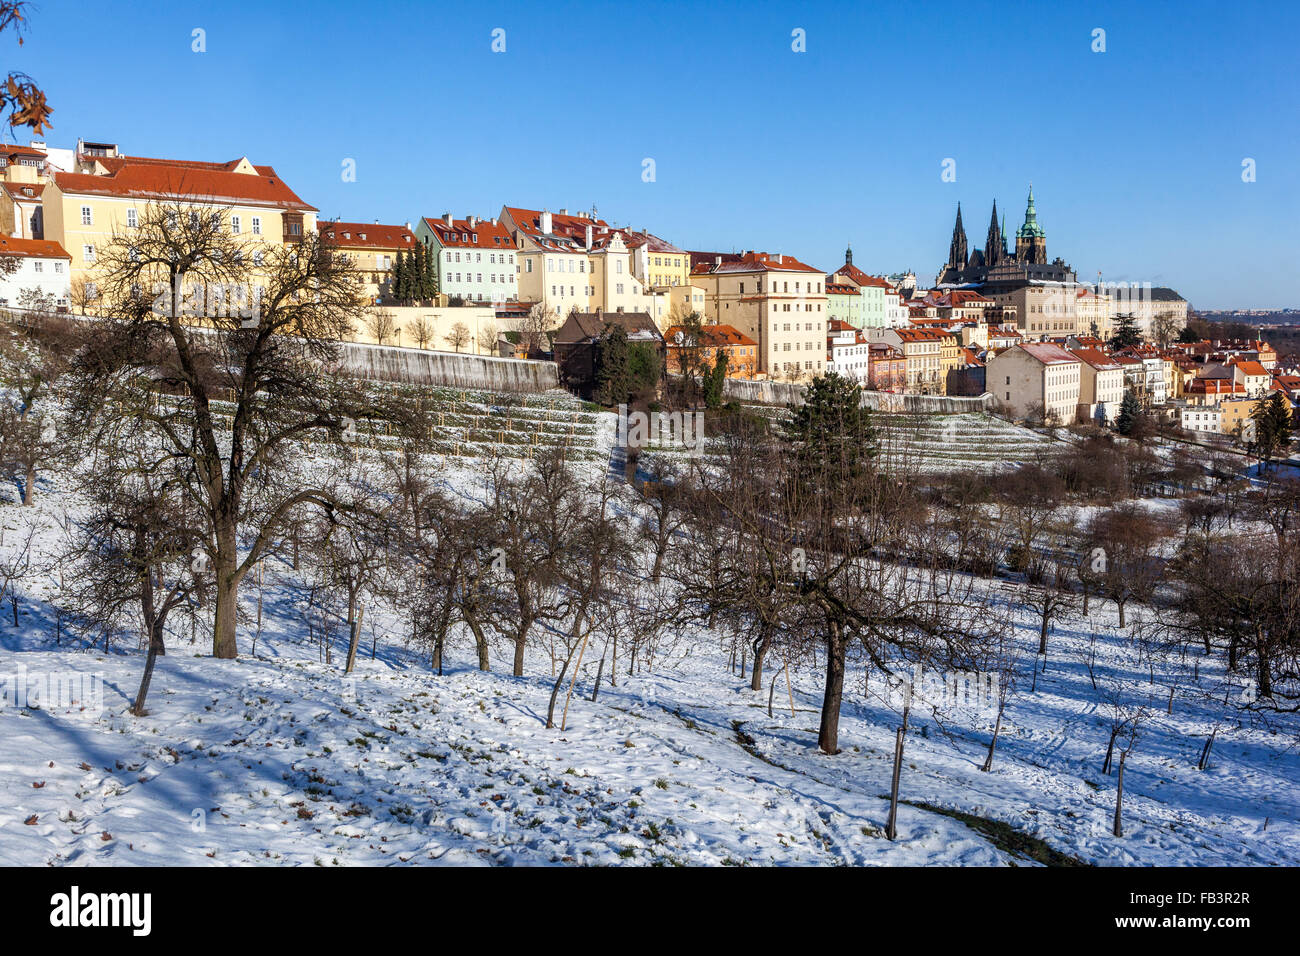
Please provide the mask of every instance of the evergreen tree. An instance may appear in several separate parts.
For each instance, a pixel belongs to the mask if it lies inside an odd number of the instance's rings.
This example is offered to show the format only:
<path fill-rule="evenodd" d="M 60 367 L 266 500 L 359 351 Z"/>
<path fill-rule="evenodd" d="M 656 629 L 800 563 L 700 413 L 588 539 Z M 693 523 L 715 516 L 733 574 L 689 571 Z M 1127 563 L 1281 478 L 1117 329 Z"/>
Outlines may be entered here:
<path fill-rule="evenodd" d="M 1190 326 L 1184 326 L 1180 331 L 1178 335 L 1177 341 L 1182 344 L 1191 344 L 1200 340 L 1197 334 Z"/>
<path fill-rule="evenodd" d="M 861 404 L 861 386 L 855 381 L 832 371 L 813 379 L 806 389 L 802 406 L 789 405 L 787 416 L 781 423 L 782 438 L 792 447 L 796 478 L 810 487 L 831 491 L 836 484 L 855 480 L 869 464 L 877 449 L 876 436 L 869 409 Z"/>
<path fill-rule="evenodd" d="M 706 407 L 712 409 L 720 408 L 723 400 L 723 390 L 728 364 L 727 352 L 720 348 L 715 355 L 714 364 L 706 379 L 704 395 Z"/>
<path fill-rule="evenodd" d="M 1122 435 L 1130 435 L 1137 429 L 1139 420 L 1142 414 L 1142 410 L 1140 404 L 1132 391 L 1127 391 L 1122 401 L 1118 415 L 1115 422 L 1115 428 Z"/>
<path fill-rule="evenodd" d="M 404 254 L 399 250 L 390 270 L 390 276 L 389 293 L 390 297 L 399 303 L 403 303 L 406 299 L 406 288 L 408 280 L 408 273 L 406 268 Z"/>
<path fill-rule="evenodd" d="M 1275 457 L 1285 453 L 1291 445 L 1292 416 L 1290 410 L 1280 392 L 1274 392 L 1258 402 L 1251 413 L 1254 432 L 1254 444 L 1263 462 L 1267 463 Z"/>
<path fill-rule="evenodd" d="M 409 293 L 409 298 L 413 300 L 425 300 L 425 287 L 426 283 L 424 271 L 424 259 L 414 250 L 410 250 L 408 264 L 411 274 Z"/>
<path fill-rule="evenodd" d="M 423 252 L 425 289 L 423 298 L 430 300 L 435 299 L 439 293 L 437 266 L 431 246 L 426 245 Z"/>
<path fill-rule="evenodd" d="M 1110 343 L 1112 348 L 1119 349 L 1127 348 L 1140 344 L 1142 338 L 1137 326 L 1136 318 L 1130 313 L 1118 316 L 1119 323 L 1113 335 Z"/>
<path fill-rule="evenodd" d="M 596 346 L 594 399 L 601 404 L 610 407 L 627 401 L 630 392 L 631 376 L 629 366 L 629 345 L 626 331 L 620 325 L 607 325 Z"/>

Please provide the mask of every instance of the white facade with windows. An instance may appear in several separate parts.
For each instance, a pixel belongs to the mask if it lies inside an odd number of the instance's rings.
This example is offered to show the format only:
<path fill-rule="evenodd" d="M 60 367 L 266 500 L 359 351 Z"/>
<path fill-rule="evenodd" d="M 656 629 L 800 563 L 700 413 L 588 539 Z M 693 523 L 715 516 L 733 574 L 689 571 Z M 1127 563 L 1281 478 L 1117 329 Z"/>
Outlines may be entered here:
<path fill-rule="evenodd" d="M 57 242 L 0 236 L 0 257 L 18 264 L 16 270 L 0 272 L 0 308 L 19 308 L 25 290 L 34 290 L 57 308 L 67 308 L 69 304 L 71 269 L 70 257 Z"/>

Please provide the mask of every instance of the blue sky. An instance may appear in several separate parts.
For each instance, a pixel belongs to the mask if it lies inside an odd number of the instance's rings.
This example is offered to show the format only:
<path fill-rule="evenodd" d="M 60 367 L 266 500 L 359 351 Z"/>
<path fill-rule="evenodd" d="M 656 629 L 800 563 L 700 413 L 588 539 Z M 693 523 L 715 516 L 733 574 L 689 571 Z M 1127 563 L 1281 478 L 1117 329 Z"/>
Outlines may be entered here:
<path fill-rule="evenodd" d="M 612 223 L 650 230 L 685 248 L 782 252 L 832 270 L 851 241 L 856 265 L 876 273 L 912 269 L 928 283 L 946 257 L 956 203 L 961 200 L 971 249 L 982 245 L 994 197 L 1014 233 L 1031 181 L 1051 257 L 1065 257 L 1081 276 L 1172 285 L 1198 307 L 1295 307 L 1300 228 L 1300 88 L 1294 69 L 1300 4 L 822 3 L 351 3 L 333 2 L 113 3 L 40 0 L 24 47 L 4 40 L 4 66 L 33 74 L 56 109 L 47 140 L 54 147 L 85 139 L 116 142 L 128 154 L 267 163 L 325 217 L 398 223 L 444 212 L 495 216 L 502 205 L 597 210 Z M 206 30 L 206 53 L 191 52 L 194 28 Z M 1256 182 L 1241 181 L 1244 158 L 1256 160 Z M 806 53 L 791 50 L 794 29 L 806 31 Z M 505 29 L 505 53 L 490 50 L 495 28 Z M 956 160 L 956 182 L 940 180 L 946 158 Z M 1106 52 L 1091 51 L 1095 28 L 1105 29 Z M 645 158 L 655 161 L 655 182 L 641 179 Z M 341 178 L 346 159 L 355 160 L 356 182 Z"/>

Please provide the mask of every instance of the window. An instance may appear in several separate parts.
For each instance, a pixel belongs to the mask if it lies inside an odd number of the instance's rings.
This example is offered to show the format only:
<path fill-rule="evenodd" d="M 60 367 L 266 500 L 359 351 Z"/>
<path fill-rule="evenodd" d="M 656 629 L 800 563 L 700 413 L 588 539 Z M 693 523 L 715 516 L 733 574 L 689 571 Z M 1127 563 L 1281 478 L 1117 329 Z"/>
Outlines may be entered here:
<path fill-rule="evenodd" d="M 81 220 L 83 226 L 89 226 L 93 224 L 93 218 L 91 206 L 81 206 Z"/>
<path fill-rule="evenodd" d="M 137 210 L 133 208 L 127 210 L 126 219 L 127 227 L 133 229 L 138 227 L 138 217 Z"/>
<path fill-rule="evenodd" d="M 95 262 L 95 249 L 93 245 L 87 244 L 83 246 L 83 260 L 88 263 L 92 263 Z"/>
<path fill-rule="evenodd" d="M 42 273 L 44 263 L 39 260 L 34 260 L 33 265 L 34 271 L 37 273 Z"/>
<path fill-rule="evenodd" d="M 238 215 L 231 215 L 231 233 L 237 235 L 241 233 L 241 217 Z"/>
<path fill-rule="evenodd" d="M 54 262 L 54 270 L 56 274 L 63 274 L 63 262 Z"/>
<path fill-rule="evenodd" d="M 251 226 L 252 234 L 259 235 L 262 233 L 261 224 L 261 219 L 258 215 L 251 217 Z"/>

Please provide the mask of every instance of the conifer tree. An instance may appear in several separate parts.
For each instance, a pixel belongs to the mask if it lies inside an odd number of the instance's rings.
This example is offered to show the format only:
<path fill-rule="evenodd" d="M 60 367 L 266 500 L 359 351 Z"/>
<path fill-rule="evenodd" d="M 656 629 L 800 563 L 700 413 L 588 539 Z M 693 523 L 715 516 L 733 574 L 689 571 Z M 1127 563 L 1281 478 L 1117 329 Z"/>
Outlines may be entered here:
<path fill-rule="evenodd" d="M 782 423 L 782 437 L 793 449 L 796 478 L 808 487 L 830 490 L 840 482 L 853 481 L 863 473 L 877 449 L 876 436 L 869 409 L 862 405 L 860 384 L 833 371 L 814 378 L 806 388 L 802 405 L 789 407 L 787 416 Z"/>
<path fill-rule="evenodd" d="M 1112 348 L 1119 349 L 1127 348 L 1140 344 L 1141 340 L 1141 335 L 1138 329 L 1135 317 L 1131 313 L 1118 316 L 1118 326 L 1115 330 L 1110 343 Z"/>
<path fill-rule="evenodd" d="M 423 259 L 417 254 L 415 250 L 411 250 L 409 254 L 408 265 L 411 274 L 409 294 L 410 299 L 418 301 L 424 299 L 425 284 Z"/>
<path fill-rule="evenodd" d="M 1115 428 L 1121 434 L 1126 436 L 1132 434 L 1136 428 L 1142 412 L 1139 402 L 1132 391 L 1127 391 L 1121 403 L 1120 410 L 1116 419 Z"/>
<path fill-rule="evenodd" d="M 390 270 L 390 276 L 389 293 L 391 298 L 400 303 L 404 302 L 406 298 L 406 288 L 408 280 L 404 254 L 399 250 Z"/>
<path fill-rule="evenodd" d="M 614 406 L 626 401 L 630 391 L 629 346 L 626 331 L 620 326 L 610 324 L 597 342 L 594 397 L 596 401 L 606 406 Z"/>
<path fill-rule="evenodd" d="M 437 268 L 432 248 L 426 245 L 423 253 L 425 286 L 423 298 L 430 300 L 436 298 L 439 293 L 439 286 Z"/>
<path fill-rule="evenodd" d="M 723 391 L 728 365 L 728 357 L 725 350 L 719 349 L 716 353 L 713 366 L 708 375 L 705 385 L 705 403 L 707 408 L 714 409 L 721 407 L 723 397 Z"/>
<path fill-rule="evenodd" d="M 1262 460 L 1266 465 L 1275 457 L 1286 453 L 1291 443 L 1292 415 L 1280 392 L 1274 392 L 1260 400 L 1252 410 L 1250 415 L 1254 430 L 1254 445 Z"/>

